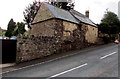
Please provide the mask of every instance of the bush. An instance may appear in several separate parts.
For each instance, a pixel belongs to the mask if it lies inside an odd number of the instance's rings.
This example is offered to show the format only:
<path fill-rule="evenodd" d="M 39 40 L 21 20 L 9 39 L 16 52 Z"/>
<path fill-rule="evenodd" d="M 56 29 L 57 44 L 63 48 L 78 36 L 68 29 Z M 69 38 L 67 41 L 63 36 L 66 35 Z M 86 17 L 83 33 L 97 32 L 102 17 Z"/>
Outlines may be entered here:
<path fill-rule="evenodd" d="M 107 44 L 111 42 L 111 41 L 110 37 L 102 37 L 103 40 L 105 44 Z"/>

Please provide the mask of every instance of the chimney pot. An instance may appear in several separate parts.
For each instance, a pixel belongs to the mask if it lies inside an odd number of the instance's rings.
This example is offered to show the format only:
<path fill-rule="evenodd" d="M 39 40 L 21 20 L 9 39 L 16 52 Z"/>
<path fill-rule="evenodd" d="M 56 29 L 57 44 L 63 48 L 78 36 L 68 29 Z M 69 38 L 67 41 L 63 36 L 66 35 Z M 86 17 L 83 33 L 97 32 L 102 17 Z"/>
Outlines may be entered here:
<path fill-rule="evenodd" d="M 89 18 L 89 10 L 88 9 L 85 13 L 85 16 Z"/>

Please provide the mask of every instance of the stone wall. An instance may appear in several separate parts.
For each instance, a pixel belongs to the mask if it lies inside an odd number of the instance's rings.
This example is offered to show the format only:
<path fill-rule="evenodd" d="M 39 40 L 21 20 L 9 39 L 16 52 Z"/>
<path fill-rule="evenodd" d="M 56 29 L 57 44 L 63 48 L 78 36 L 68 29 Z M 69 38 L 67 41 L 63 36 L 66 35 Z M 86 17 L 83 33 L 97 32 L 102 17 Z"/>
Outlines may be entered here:
<path fill-rule="evenodd" d="M 60 37 L 55 36 L 57 37 L 38 36 L 31 35 L 27 36 L 23 36 L 18 38 L 17 47 L 17 53 L 16 62 L 20 62 L 27 61 L 34 59 L 40 58 L 51 55 L 57 53 L 61 53 L 66 52 L 72 50 L 79 49 L 83 48 L 87 46 L 87 43 L 85 43 L 84 38 L 84 37 L 83 33 L 76 29 L 77 30 L 74 30 L 72 39 L 75 39 L 71 41 L 72 40 L 61 40 Z"/>
<path fill-rule="evenodd" d="M 50 11 L 45 5 L 46 4 L 42 4 L 40 7 L 40 8 L 37 13 L 35 18 L 34 19 L 33 23 L 35 23 L 49 19 L 54 17 L 52 13 Z"/>
<path fill-rule="evenodd" d="M 44 22 L 38 23 L 33 25 L 31 31 L 29 35 L 27 36 L 18 37 L 17 48 L 17 53 L 16 62 L 20 62 L 27 61 L 34 59 L 40 58 L 51 55 L 56 53 L 60 53 L 68 51 L 77 49 L 81 49 L 88 46 L 88 44 L 85 40 L 85 28 L 81 28 L 83 29 L 81 30 L 78 28 L 79 26 L 75 24 L 67 22 L 61 20 L 53 19 L 54 20 L 49 20 Z M 65 37 L 63 33 L 65 31 L 70 31 L 71 34 L 67 40 L 63 38 Z M 65 28 L 69 25 L 71 26 L 68 26 L 72 29 Z M 54 31 L 54 33 L 50 32 L 50 29 Z M 46 31 L 46 32 L 44 31 L 45 29 Z"/>
<path fill-rule="evenodd" d="M 98 28 L 95 27 L 90 25 L 87 25 L 87 30 L 85 36 L 85 40 L 86 38 L 87 42 L 92 43 L 93 43 L 93 44 L 97 42 L 98 38 Z"/>
<path fill-rule="evenodd" d="M 77 29 L 78 27 L 78 25 L 76 24 L 65 21 L 63 21 L 63 38 L 64 40 L 68 40 L 72 37 L 73 37 L 73 31 Z M 72 38 L 72 39 L 73 39 L 74 38 Z"/>
<path fill-rule="evenodd" d="M 53 37 L 39 36 L 36 37 L 33 35 L 29 36 L 25 36 L 21 37 L 20 36 L 17 44 L 17 55 L 16 60 L 17 62 L 21 62 L 30 60 L 43 57 L 46 56 L 48 56 L 54 53 L 55 51 L 56 53 L 59 47 L 60 49 L 60 43 L 58 39 L 57 41 L 57 39 Z"/>
<path fill-rule="evenodd" d="M 29 34 L 33 35 L 38 36 L 54 36 L 55 32 L 54 28 L 55 24 L 55 20 L 53 19 L 51 20 L 50 20 L 43 22 L 35 24 L 32 25 L 32 28 L 30 32 L 32 32 Z"/>

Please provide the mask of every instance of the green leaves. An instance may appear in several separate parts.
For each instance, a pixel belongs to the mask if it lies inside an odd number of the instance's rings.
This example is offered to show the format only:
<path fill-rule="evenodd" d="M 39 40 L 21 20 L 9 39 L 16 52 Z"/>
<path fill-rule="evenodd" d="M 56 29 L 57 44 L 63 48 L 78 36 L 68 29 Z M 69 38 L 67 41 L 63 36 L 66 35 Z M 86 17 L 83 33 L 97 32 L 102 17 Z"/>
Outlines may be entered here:
<path fill-rule="evenodd" d="M 34 19 L 35 15 L 36 15 L 41 3 L 39 2 L 34 1 L 33 4 L 29 4 L 28 8 L 27 6 L 26 8 L 24 12 L 23 11 L 24 17 L 24 19 L 25 23 L 29 26 L 27 27 L 31 29 L 31 25 Z"/>
<path fill-rule="evenodd" d="M 8 26 L 7 30 L 5 34 L 6 37 L 17 36 L 19 34 L 24 34 L 25 30 L 26 32 L 25 28 L 25 24 L 22 22 L 17 22 L 17 24 L 12 20 L 14 19 L 11 19 L 8 24 Z"/>
<path fill-rule="evenodd" d="M 14 30 L 16 26 L 16 24 L 13 19 L 11 19 L 8 24 L 8 26 L 7 30 L 5 34 L 5 36 L 9 37 L 13 36 L 12 33 Z"/>
<path fill-rule="evenodd" d="M 118 34 L 120 31 L 120 22 L 116 14 L 112 12 L 107 12 L 107 15 L 106 13 L 103 19 L 102 19 L 100 24 L 99 25 L 99 29 L 102 33 L 111 34 Z"/>
<path fill-rule="evenodd" d="M 49 3 L 60 8 L 67 10 L 74 9 L 74 5 L 75 7 L 74 3 L 70 2 L 56 2 L 58 1 L 54 2 L 54 0 L 52 3 L 52 1 Z"/>
<path fill-rule="evenodd" d="M 13 32 L 13 34 L 12 32 L 13 36 L 17 36 L 19 34 L 24 34 L 25 30 L 26 32 L 25 28 L 25 24 L 22 22 L 18 22 L 16 25 L 16 27 Z"/>
<path fill-rule="evenodd" d="M 28 8 L 27 6 L 24 12 L 23 11 L 24 16 L 24 20 L 27 25 L 29 29 L 31 29 L 31 25 L 35 17 L 35 16 L 37 13 L 40 7 L 41 3 L 40 1 L 36 2 L 38 1 L 34 1 L 33 3 L 28 5 Z M 57 1 L 59 2 L 55 1 L 57 2 L 51 1 L 47 3 L 49 3 L 50 4 L 58 7 L 66 10 L 69 10 L 74 8 L 74 3 L 62 2 L 61 2 Z"/>

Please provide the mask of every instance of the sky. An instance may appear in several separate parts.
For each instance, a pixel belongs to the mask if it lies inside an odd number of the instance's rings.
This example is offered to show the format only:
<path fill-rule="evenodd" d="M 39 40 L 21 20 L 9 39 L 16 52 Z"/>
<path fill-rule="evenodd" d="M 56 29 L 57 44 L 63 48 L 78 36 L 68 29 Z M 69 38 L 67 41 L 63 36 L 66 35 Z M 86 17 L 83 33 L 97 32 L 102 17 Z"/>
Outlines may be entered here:
<path fill-rule="evenodd" d="M 89 10 L 90 14 L 90 19 L 95 23 L 100 23 L 101 19 L 102 19 L 104 14 L 107 8 L 110 12 L 111 11 L 118 15 L 118 3 L 120 0 L 75 0 L 75 8 L 73 8 L 83 14 L 85 14 L 85 11 L 88 10 Z M 0 11 L 1 9 L 0 16 L 0 27 L 4 29 L 7 29 L 8 22 L 9 22 L 12 17 L 15 22 L 23 22 L 24 16 L 23 17 L 23 12 L 28 5 L 34 1 L 34 0 L 1 0 L 0 3 Z M 44 1 L 42 0 L 40 0 L 40 1 Z M 38 0 L 36 0 L 37 2 Z"/>
<path fill-rule="evenodd" d="M 118 16 L 120 20 L 120 2 L 119 0 L 118 7 Z"/>

